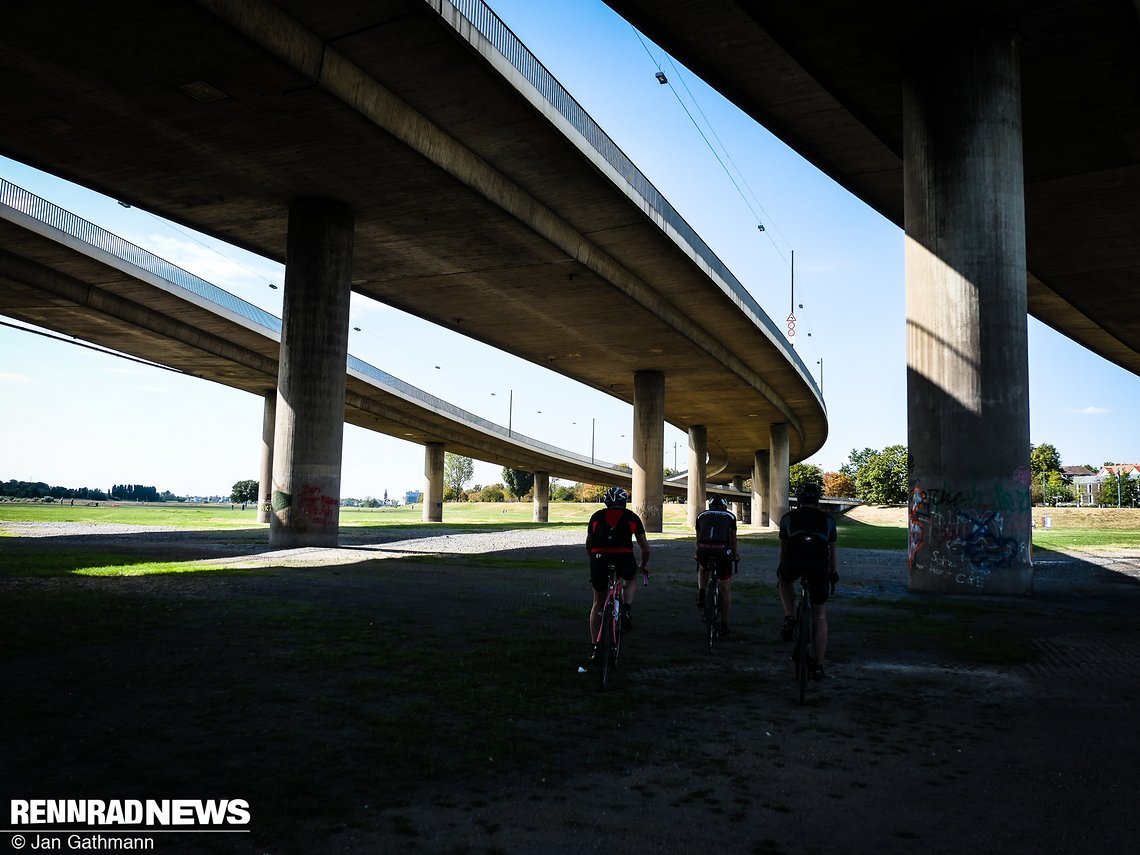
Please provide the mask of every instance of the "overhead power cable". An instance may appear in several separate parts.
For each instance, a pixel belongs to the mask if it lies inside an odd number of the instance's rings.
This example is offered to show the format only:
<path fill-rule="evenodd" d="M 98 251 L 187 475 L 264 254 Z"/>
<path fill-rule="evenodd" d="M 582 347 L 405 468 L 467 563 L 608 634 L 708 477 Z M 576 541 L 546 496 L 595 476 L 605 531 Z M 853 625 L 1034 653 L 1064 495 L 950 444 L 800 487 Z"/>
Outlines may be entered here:
<path fill-rule="evenodd" d="M 720 165 L 756 221 L 759 228 L 768 237 L 777 253 L 785 263 L 790 262 L 772 236 L 769 226 L 775 229 L 786 244 L 791 244 L 771 219 L 718 135 L 685 81 L 677 66 L 667 54 L 673 73 L 673 79 L 666 75 L 640 32 L 630 25 L 646 53 L 657 69 L 656 76 L 660 83 L 668 85 L 680 105 L 714 157 Z M 704 131 L 672 82 L 674 78 L 680 80 L 688 96 L 727 159 L 748 190 L 756 204 L 755 208 L 738 181 Z M 757 207 L 764 215 L 757 212 Z"/>

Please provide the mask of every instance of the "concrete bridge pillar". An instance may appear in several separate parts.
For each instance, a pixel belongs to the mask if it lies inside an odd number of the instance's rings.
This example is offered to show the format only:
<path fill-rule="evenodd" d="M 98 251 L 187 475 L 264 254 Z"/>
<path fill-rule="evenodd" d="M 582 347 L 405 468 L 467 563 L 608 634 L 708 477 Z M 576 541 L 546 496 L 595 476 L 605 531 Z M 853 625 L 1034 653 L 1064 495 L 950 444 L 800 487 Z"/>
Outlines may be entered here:
<path fill-rule="evenodd" d="M 908 444 L 910 459 L 910 587 L 914 590 L 961 593 L 1024 594 L 1032 590 L 1025 228 L 1018 43 L 1011 31 L 980 30 L 944 37 L 913 60 L 904 94 L 904 145 L 908 383 Z"/>
<path fill-rule="evenodd" d="M 550 477 L 548 472 L 535 472 L 533 490 L 533 522 L 545 523 L 549 521 L 549 499 Z"/>
<path fill-rule="evenodd" d="M 695 528 L 696 518 L 705 508 L 707 473 L 707 428 L 703 425 L 694 425 L 689 427 L 688 436 L 687 518 L 690 529 Z"/>
<path fill-rule="evenodd" d="M 345 204 L 329 199 L 301 199 L 290 205 L 277 403 L 274 435 L 272 508 L 269 544 L 280 548 L 338 545 L 349 309 L 354 220 L 353 211 Z"/>
<path fill-rule="evenodd" d="M 273 453 L 276 413 L 277 390 L 274 390 L 264 396 L 262 431 L 260 454 L 259 481 L 259 494 L 257 523 L 269 523 L 272 513 Z"/>
<path fill-rule="evenodd" d="M 633 509 L 641 517 L 647 532 L 661 532 L 663 524 L 664 418 L 665 377 L 661 371 L 638 371 L 634 378 L 632 461 L 632 493 Z"/>
<path fill-rule="evenodd" d="M 434 442 L 425 444 L 425 456 L 424 473 L 425 477 L 422 516 L 423 522 L 441 522 L 443 518 L 442 514 L 444 491 L 444 477 L 445 449 L 443 443 Z"/>
<path fill-rule="evenodd" d="M 731 510 L 739 522 L 743 522 L 744 518 L 744 502 L 740 498 L 731 503 Z M 742 490 L 744 479 L 739 476 L 734 476 L 731 481 L 731 486 L 738 491 Z"/>
<path fill-rule="evenodd" d="M 771 476 L 769 451 L 755 451 L 754 456 L 752 482 L 752 495 L 751 526 L 767 530 L 770 526 L 770 490 Z"/>
<path fill-rule="evenodd" d="M 790 470 L 789 431 L 787 423 L 775 423 L 770 425 L 769 528 L 778 528 L 782 517 L 790 509 L 789 494 Z"/>

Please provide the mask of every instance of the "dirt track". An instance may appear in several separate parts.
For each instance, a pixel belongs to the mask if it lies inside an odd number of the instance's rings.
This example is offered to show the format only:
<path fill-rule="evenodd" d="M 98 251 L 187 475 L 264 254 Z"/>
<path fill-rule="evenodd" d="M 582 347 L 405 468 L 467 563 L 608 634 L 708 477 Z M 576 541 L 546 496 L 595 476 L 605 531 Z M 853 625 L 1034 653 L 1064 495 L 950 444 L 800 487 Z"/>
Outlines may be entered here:
<path fill-rule="evenodd" d="M 1086 558 L 1051 555 L 1041 560 L 1035 596 L 1016 600 L 926 598 L 906 593 L 904 557 L 892 552 L 843 552 L 843 586 L 832 607 L 831 670 L 801 709 L 793 701 L 786 647 L 775 639 L 779 616 L 770 588 L 773 548 L 748 545 L 737 589 L 733 637 L 710 658 L 701 653 L 686 542 L 657 542 L 652 585 L 639 593 L 623 666 L 605 697 L 574 669 L 584 648 L 586 589 L 580 546 L 549 544 L 496 553 L 506 570 L 475 572 L 457 550 L 417 565 L 400 560 L 412 549 L 406 540 L 376 548 L 350 543 L 351 563 L 311 570 L 273 556 L 259 574 L 185 578 L 7 580 L 5 596 L 53 597 L 59 591 L 129 594 L 145 609 L 204 615 L 187 638 L 186 623 L 157 622 L 139 645 L 124 628 L 85 646 L 44 642 L 42 653 L 4 664 L 3 683 L 27 702 L 3 742 L 13 796 L 89 797 L 97 791 L 120 797 L 216 796 L 217 783 L 257 795 L 253 839 L 213 851 L 299 852 L 678 852 L 712 848 L 724 852 L 1118 852 L 1132 849 L 1140 829 L 1134 802 L 1139 749 L 1140 601 L 1136 556 Z M 279 663 L 283 641 L 250 635 L 228 621 L 231 604 L 252 598 L 275 609 L 316 609 L 322 615 L 366 613 L 380 627 L 394 627 L 414 602 L 433 605 L 416 616 L 416 632 L 447 657 L 511 618 L 525 636 L 551 644 L 536 691 L 462 745 L 469 758 L 453 777 L 357 766 L 368 735 L 369 706 L 344 705 L 315 689 L 323 678 Z M 249 682 L 248 735 L 194 718 L 191 708 L 237 677 Z M 250 562 L 250 550 L 211 537 L 162 536 L 160 552 L 224 555 L 228 565 Z M 442 693 L 410 737 L 448 744 L 448 694 Z M 150 675 L 163 661 L 178 664 L 178 683 L 140 676 L 141 685 L 84 680 L 85 668 L 108 668 L 121 675 Z M 312 738 L 316 721 L 326 758 L 304 779 L 291 772 L 289 752 Z M 478 751 L 506 733 L 534 747 L 506 768 Z M 202 662 L 219 638 L 253 650 L 249 663 Z M 277 726 L 286 742 L 266 758 L 253 736 Z M 272 803 L 306 795 L 329 803 L 314 814 Z M 123 533 L 114 546 L 154 552 L 154 541 Z M 1008 657 L 983 645 L 1020 638 L 1023 652 Z M 512 673 L 489 668 L 497 692 L 512 693 Z M 136 744 L 137 733 L 170 758 L 160 765 Z M 23 537 L 4 549 L 40 548 Z"/>

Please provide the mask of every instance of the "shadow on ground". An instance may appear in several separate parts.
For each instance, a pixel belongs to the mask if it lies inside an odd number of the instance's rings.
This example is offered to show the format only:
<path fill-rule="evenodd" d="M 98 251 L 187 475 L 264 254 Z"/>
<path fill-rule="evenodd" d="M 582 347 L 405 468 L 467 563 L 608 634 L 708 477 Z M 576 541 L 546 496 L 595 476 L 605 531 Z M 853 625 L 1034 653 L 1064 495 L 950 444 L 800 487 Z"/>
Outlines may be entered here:
<path fill-rule="evenodd" d="M 732 636 L 709 656 L 696 615 L 690 542 L 657 542 L 651 585 L 639 591 L 621 668 L 605 694 L 575 668 L 586 649 L 587 584 L 580 545 L 409 558 L 396 543 L 373 559 L 351 548 L 342 563 L 289 567 L 255 550 L 203 549 L 198 534 L 129 543 L 150 561 L 171 554 L 225 559 L 217 572 L 109 578 L 0 576 L 5 614 L 0 626 L 7 725 L 1 738 L 7 798 L 245 798 L 252 817 L 245 835 L 163 835 L 154 848 L 166 852 L 677 852 L 712 847 L 725 852 L 1114 852 L 1130 849 L 1140 828 L 1133 806 L 1137 765 L 1140 601 L 1135 558 L 1042 555 L 1036 595 L 1018 599 L 914 596 L 905 591 L 905 556 L 900 552 L 845 551 L 842 586 L 833 604 L 829 679 L 811 686 L 806 706 L 795 705 L 787 647 L 776 639 L 780 616 L 772 588 L 775 548 L 748 546 L 736 584 Z M 6 558 L 20 549 L 82 549 L 82 543 L 12 543 L 3 543 Z"/>

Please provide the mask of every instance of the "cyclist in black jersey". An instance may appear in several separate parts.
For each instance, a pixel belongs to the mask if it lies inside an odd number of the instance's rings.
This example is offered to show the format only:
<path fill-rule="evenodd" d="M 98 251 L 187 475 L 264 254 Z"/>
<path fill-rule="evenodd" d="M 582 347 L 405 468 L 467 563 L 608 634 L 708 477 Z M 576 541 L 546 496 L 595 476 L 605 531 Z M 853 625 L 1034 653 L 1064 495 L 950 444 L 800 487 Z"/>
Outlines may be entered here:
<path fill-rule="evenodd" d="M 831 585 L 838 581 L 836 540 L 837 532 L 834 518 L 819 507 L 821 491 L 818 485 L 809 483 L 800 488 L 798 496 L 798 507 L 783 515 L 780 522 L 780 553 L 777 571 L 779 596 L 785 615 L 780 637 L 786 641 L 791 640 L 794 623 L 795 594 L 794 583 L 802 577 L 807 578 L 815 624 L 815 640 L 816 660 L 812 665 L 812 677 L 818 680 L 824 677 L 824 662 L 828 639 L 827 604 Z"/>
<path fill-rule="evenodd" d="M 736 562 L 739 558 L 737 547 L 737 519 L 728 508 L 728 502 L 720 496 L 710 499 L 709 508 L 698 515 L 696 520 L 697 547 L 695 556 L 698 563 L 698 608 L 704 611 L 710 559 L 716 559 L 716 576 L 721 585 L 722 619 L 720 635 L 729 635 L 729 622 L 732 598 L 731 591 L 731 582 Z"/>

